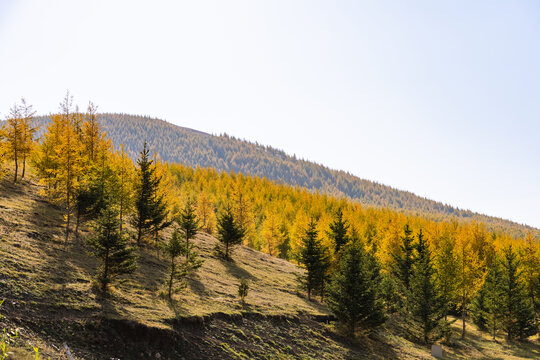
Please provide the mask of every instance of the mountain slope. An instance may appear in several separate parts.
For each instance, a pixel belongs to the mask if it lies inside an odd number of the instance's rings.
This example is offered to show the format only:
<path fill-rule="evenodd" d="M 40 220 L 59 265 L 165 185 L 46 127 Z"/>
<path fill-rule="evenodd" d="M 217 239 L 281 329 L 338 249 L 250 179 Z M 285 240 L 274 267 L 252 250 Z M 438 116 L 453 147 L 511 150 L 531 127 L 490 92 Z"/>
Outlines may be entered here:
<path fill-rule="evenodd" d="M 327 193 L 339 197 L 348 197 L 368 206 L 384 207 L 426 216 L 435 220 L 447 219 L 453 217 L 462 220 L 476 220 L 486 223 L 492 230 L 503 230 L 519 237 L 530 231 L 540 234 L 537 229 L 502 219 L 483 215 L 466 210 L 462 210 L 378 183 L 362 179 L 343 171 L 332 170 L 324 166 L 288 155 L 283 151 L 249 142 L 226 135 L 217 136 L 174 125 L 165 121 L 148 117 L 122 114 L 101 114 L 99 120 L 117 147 L 123 143 L 132 158 L 136 158 L 146 139 L 152 150 L 156 151 L 164 161 L 182 163 L 189 166 L 210 167 L 222 171 L 250 174 L 254 176 L 265 177 L 271 180 Z M 41 134 L 45 128 L 48 118 L 39 116 L 34 123 L 41 127 Z"/>
<path fill-rule="evenodd" d="M 98 263 L 85 252 L 84 244 L 71 242 L 67 249 L 63 245 L 63 221 L 61 209 L 49 203 L 37 193 L 41 187 L 31 180 L 15 185 L 6 180 L 0 180 L 0 299 L 6 300 L 1 308 L 0 329 L 20 329 L 20 337 L 10 345 L 13 359 L 34 359 L 31 346 L 38 346 L 43 358 L 68 359 L 64 346 L 69 346 L 75 359 L 373 359 L 431 359 L 428 348 L 413 339 L 410 327 L 399 315 L 391 316 L 385 325 L 369 336 L 361 336 L 356 340 L 345 339 L 334 325 L 325 305 L 308 301 L 298 289 L 295 274 L 302 271 L 292 264 L 242 246 L 234 253 L 232 262 L 220 260 L 213 255 L 214 237 L 200 235 L 195 242 L 205 263 L 189 281 L 189 286 L 176 295 L 171 304 L 161 296 L 166 278 L 167 264 L 153 249 L 141 249 L 137 272 L 115 284 L 109 297 L 103 298 L 92 282 Z M 538 359 L 540 349 L 537 338 L 516 345 L 502 340 L 494 342 L 469 324 L 467 340 L 454 340 L 444 346 L 449 359 Z M 240 278 L 249 278 L 250 288 L 245 307 L 241 305 L 236 293 Z M 457 322 L 453 326 L 455 334 L 459 331 Z"/>

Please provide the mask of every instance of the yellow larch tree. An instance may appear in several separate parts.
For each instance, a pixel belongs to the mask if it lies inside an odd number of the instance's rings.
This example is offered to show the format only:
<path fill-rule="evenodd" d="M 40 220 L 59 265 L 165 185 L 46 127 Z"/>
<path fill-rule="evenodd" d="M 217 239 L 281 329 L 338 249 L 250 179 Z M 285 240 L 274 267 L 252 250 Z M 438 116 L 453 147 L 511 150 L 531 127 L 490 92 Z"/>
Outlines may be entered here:
<path fill-rule="evenodd" d="M 78 123 L 80 118 L 78 113 L 71 112 L 72 98 L 67 94 L 61 105 L 62 112 L 59 116 L 63 126 L 59 139 L 59 143 L 54 152 L 54 157 L 58 165 L 56 176 L 60 190 L 58 196 L 55 200 L 63 204 L 64 208 L 64 214 L 66 227 L 65 232 L 65 246 L 67 246 L 70 229 L 70 223 L 74 205 L 74 196 L 79 182 L 78 180 L 84 171 L 84 163 L 82 155 L 83 151 L 83 145 L 80 140 Z"/>
<path fill-rule="evenodd" d="M 214 230 L 216 218 L 214 206 L 215 206 L 211 196 L 202 190 L 197 197 L 196 206 L 196 213 L 201 225 L 201 229 L 208 234 L 213 235 Z"/>
<path fill-rule="evenodd" d="M 466 319 L 468 307 L 470 303 L 481 287 L 485 276 L 485 264 L 477 250 L 479 250 L 476 234 L 476 230 L 473 225 L 461 228 L 457 235 L 454 250 L 455 257 L 457 265 L 457 272 L 455 282 L 457 289 L 457 303 L 461 310 L 462 324 L 462 338 L 464 338 L 466 333 Z"/>
<path fill-rule="evenodd" d="M 35 148 L 36 144 L 34 137 L 37 130 L 37 128 L 33 126 L 33 117 L 35 114 L 32 105 L 28 104 L 23 97 L 21 100 L 20 112 L 21 118 L 20 122 L 21 128 L 21 145 L 20 152 L 22 164 L 21 179 L 23 179 L 25 175 L 27 162 Z"/>
<path fill-rule="evenodd" d="M 8 160 L 12 160 L 14 164 L 14 175 L 13 182 L 17 182 L 19 163 L 21 159 L 23 150 L 22 129 L 22 117 L 20 107 L 16 104 L 10 109 L 10 113 L 3 128 L 3 133 L 4 143 L 3 145 L 5 156 Z"/>

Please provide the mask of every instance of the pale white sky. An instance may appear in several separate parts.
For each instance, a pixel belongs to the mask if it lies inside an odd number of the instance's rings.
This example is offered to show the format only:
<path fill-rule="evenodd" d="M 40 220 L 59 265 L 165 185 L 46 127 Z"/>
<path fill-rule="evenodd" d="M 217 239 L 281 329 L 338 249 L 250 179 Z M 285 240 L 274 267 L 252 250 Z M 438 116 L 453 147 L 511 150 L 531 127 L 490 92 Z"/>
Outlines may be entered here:
<path fill-rule="evenodd" d="M 533 1 L 221 1 L 22 1 L 0 0 L 0 117 L 4 116 L 14 102 L 24 95 L 41 115 L 54 111 L 68 88 L 82 107 L 91 99 L 101 111 L 151 115 L 180 125 L 212 133 L 226 133 L 282 149 L 286 152 L 452 205 L 540 227 L 540 66 L 540 3 Z"/>

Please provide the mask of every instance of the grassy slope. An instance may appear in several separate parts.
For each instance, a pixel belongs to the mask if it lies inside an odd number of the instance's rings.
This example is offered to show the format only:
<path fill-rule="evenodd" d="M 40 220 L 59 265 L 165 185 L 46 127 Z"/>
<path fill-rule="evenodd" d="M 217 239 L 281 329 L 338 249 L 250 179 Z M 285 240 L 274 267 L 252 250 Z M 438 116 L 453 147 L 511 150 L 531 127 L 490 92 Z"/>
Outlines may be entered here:
<path fill-rule="evenodd" d="M 64 358 L 63 342 L 67 342 L 77 355 L 83 358 L 154 358 L 159 351 L 161 358 L 291 358 L 337 359 L 346 358 L 429 358 L 427 349 L 400 336 L 409 331 L 398 317 L 393 317 L 375 334 L 352 343 L 341 337 L 333 326 L 321 322 L 328 319 L 328 309 L 316 302 L 308 302 L 297 290 L 296 275 L 299 271 L 295 265 L 240 246 L 234 254 L 234 262 L 225 262 L 213 256 L 214 238 L 204 235 L 195 240 L 205 261 L 204 265 L 190 281 L 187 289 L 177 294 L 172 305 L 160 295 L 167 268 L 165 260 L 152 251 L 142 250 L 137 273 L 114 286 L 111 299 L 102 299 L 94 290 L 92 279 L 97 263 L 86 255 L 82 244 L 72 244 L 63 250 L 61 212 L 38 195 L 38 186 L 31 182 L 16 185 L 0 181 L 0 298 L 5 298 L 0 327 L 22 327 L 21 336 L 14 346 L 15 358 L 30 358 L 30 345 L 37 345 L 47 357 Z M 518 346 L 488 341 L 487 337 L 471 328 L 472 337 L 466 342 L 456 341 L 448 350 L 454 359 L 483 358 L 515 359 L 540 357 L 540 348 L 536 340 Z M 240 278 L 250 279 L 250 290 L 245 307 L 240 305 L 236 292 Z"/>

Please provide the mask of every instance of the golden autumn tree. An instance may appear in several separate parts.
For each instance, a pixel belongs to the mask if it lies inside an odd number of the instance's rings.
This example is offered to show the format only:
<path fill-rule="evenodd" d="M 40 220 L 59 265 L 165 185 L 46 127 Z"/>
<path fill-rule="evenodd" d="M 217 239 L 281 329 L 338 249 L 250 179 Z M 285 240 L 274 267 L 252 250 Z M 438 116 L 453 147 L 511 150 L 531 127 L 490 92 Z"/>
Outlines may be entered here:
<path fill-rule="evenodd" d="M 45 194 L 51 202 L 57 197 L 58 185 L 58 179 L 57 177 L 59 165 L 57 154 L 57 150 L 60 146 L 61 136 L 64 130 L 65 124 L 62 117 L 58 114 L 56 115 L 51 115 L 51 120 L 48 125 L 40 146 L 39 146 L 35 160 L 35 167 L 40 178 L 40 182 L 45 186 Z"/>
<path fill-rule="evenodd" d="M 252 213 L 252 205 L 246 194 L 244 176 L 240 174 L 233 185 L 232 210 L 236 221 L 245 229 L 244 241 L 247 246 L 253 247 L 255 235 L 255 225 Z"/>
<path fill-rule="evenodd" d="M 119 223 L 120 231 L 122 231 L 124 226 L 124 218 L 131 213 L 133 206 L 133 190 L 136 177 L 135 174 L 135 168 L 132 160 L 128 156 L 125 150 L 125 146 L 122 144 L 119 151 L 115 152 L 113 158 L 113 167 L 115 170 L 117 180 L 115 183 L 116 187 L 115 192 L 117 199 L 119 218 Z"/>
<path fill-rule="evenodd" d="M 211 196 L 202 190 L 197 197 L 196 206 L 196 213 L 200 223 L 202 231 L 206 232 L 206 233 L 211 235 L 214 231 L 216 218 L 214 206 L 215 206 Z"/>
<path fill-rule="evenodd" d="M 262 235 L 265 240 L 266 244 L 266 251 L 269 255 L 276 256 L 278 251 L 278 247 L 280 246 L 282 241 L 284 240 L 285 236 L 282 230 L 279 218 L 275 209 L 268 208 L 265 213 L 265 217 L 262 223 Z"/>
<path fill-rule="evenodd" d="M 530 232 L 525 237 L 523 246 L 521 250 L 521 261 L 523 268 L 523 276 L 527 294 L 534 308 L 537 324 L 540 316 L 540 243 Z"/>
<path fill-rule="evenodd" d="M 456 224 L 445 226 L 435 238 L 435 248 L 434 267 L 437 275 L 441 299 L 444 305 L 444 318 L 446 321 L 450 305 L 455 303 L 460 293 L 456 279 L 458 276 L 459 267 L 457 255 L 454 250 L 456 247 L 456 240 L 453 231 Z"/>
<path fill-rule="evenodd" d="M 20 153 L 22 164 L 21 179 L 23 179 L 25 175 L 27 161 L 30 157 L 31 153 L 34 151 L 36 144 L 34 137 L 37 130 L 37 128 L 33 126 L 33 117 L 35 114 L 32 105 L 28 104 L 23 97 L 21 100 L 20 112 L 21 118 L 20 122 L 21 128 L 21 144 Z"/>
<path fill-rule="evenodd" d="M 457 289 L 457 303 L 461 309 L 462 327 L 462 338 L 464 338 L 466 333 L 466 319 L 468 307 L 474 297 L 481 287 L 484 279 L 485 271 L 485 264 L 477 251 L 478 247 L 475 250 L 476 241 L 474 228 L 467 227 L 463 229 L 458 233 L 454 249 L 455 257 L 457 265 L 457 272 L 455 282 Z"/>
<path fill-rule="evenodd" d="M 23 125 L 21 110 L 18 105 L 14 105 L 10 110 L 10 113 L 2 130 L 2 135 L 4 139 L 3 144 L 3 152 L 8 160 L 12 160 L 14 164 L 14 175 L 13 182 L 17 182 L 19 164 L 23 151 L 22 129 Z"/>
<path fill-rule="evenodd" d="M 56 200 L 60 202 L 64 205 L 65 228 L 65 246 L 68 242 L 70 229 L 70 224 L 74 206 L 74 200 L 75 192 L 79 184 L 79 179 L 84 170 L 84 164 L 82 155 L 83 145 L 79 138 L 80 124 L 80 117 L 78 113 L 72 112 L 72 99 L 68 93 L 61 104 L 61 114 L 59 114 L 60 120 L 63 124 L 63 130 L 60 135 L 58 147 L 55 150 L 55 155 L 58 165 L 56 177 L 60 188 L 59 196 Z"/>

